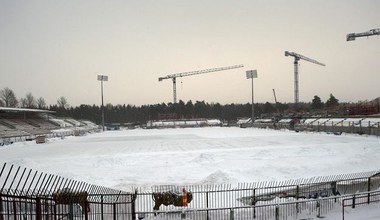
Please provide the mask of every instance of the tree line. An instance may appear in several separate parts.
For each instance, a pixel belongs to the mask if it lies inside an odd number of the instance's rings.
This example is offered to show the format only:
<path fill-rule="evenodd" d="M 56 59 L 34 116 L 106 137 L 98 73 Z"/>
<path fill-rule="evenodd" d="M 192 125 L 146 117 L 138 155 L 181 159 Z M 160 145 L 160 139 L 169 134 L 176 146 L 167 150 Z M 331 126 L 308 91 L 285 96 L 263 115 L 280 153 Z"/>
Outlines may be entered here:
<path fill-rule="evenodd" d="M 252 112 L 252 107 L 251 103 L 239 104 L 227 104 L 223 105 L 218 103 L 208 103 L 204 101 L 196 101 L 194 102 L 190 100 L 185 102 L 181 100 L 177 103 L 162 103 L 150 105 L 134 106 L 136 105 L 116 105 L 108 104 L 104 106 L 105 118 L 106 123 L 144 123 L 149 120 L 158 120 L 162 114 L 175 114 L 175 117 L 179 119 L 204 118 L 214 118 L 227 121 L 234 120 L 245 117 L 251 117 Z M 56 104 L 47 106 L 44 97 L 35 98 L 29 91 L 23 98 L 17 99 L 15 93 L 7 87 L 0 91 L 0 106 L 7 107 L 11 107 L 34 108 L 51 110 L 56 112 L 56 116 L 61 117 L 71 117 L 77 119 L 83 119 L 90 120 L 97 123 L 101 123 L 101 119 L 102 111 L 101 106 L 91 105 L 69 106 L 67 99 L 63 96 L 58 98 Z M 291 103 L 255 103 L 254 106 L 255 117 L 269 117 L 283 113 L 288 113 L 321 109 L 339 105 L 339 101 L 331 93 L 329 98 L 325 103 L 317 96 L 309 103 L 300 103 L 296 106 Z"/>

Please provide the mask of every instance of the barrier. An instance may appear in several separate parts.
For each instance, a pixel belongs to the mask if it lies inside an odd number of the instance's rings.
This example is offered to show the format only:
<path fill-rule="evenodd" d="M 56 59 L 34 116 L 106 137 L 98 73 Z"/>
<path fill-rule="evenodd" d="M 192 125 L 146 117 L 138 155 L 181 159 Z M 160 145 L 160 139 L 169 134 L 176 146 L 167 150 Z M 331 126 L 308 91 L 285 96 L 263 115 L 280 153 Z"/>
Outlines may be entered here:
<path fill-rule="evenodd" d="M 36 143 L 39 144 L 46 143 L 46 136 L 42 135 L 38 136 L 36 138 Z"/>

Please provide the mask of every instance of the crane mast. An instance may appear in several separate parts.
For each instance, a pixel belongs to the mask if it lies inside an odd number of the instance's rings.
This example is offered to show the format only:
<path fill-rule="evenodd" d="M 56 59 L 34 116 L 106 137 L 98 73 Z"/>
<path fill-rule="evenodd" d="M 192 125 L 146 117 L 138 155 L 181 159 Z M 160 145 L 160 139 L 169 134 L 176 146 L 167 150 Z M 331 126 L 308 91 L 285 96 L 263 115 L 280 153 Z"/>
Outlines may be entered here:
<path fill-rule="evenodd" d="M 356 39 L 358 37 L 367 37 L 375 35 L 380 35 L 380 29 L 372 29 L 366 32 L 358 33 L 350 33 L 346 35 L 346 40 L 348 41 L 352 41 Z"/>
<path fill-rule="evenodd" d="M 183 73 L 170 74 L 166 76 L 162 77 L 159 77 L 158 80 L 161 81 L 167 79 L 172 79 L 173 85 L 173 103 L 177 103 L 176 84 L 176 78 L 181 77 L 183 77 L 195 75 L 208 73 L 213 72 L 228 70 L 232 69 L 241 68 L 245 66 L 241 64 L 240 65 L 228 66 L 224 67 L 214 68 L 196 71 L 182 72 Z"/>
<path fill-rule="evenodd" d="M 298 104 L 299 100 L 299 76 L 298 63 L 300 60 L 304 60 L 318 65 L 324 66 L 326 65 L 315 60 L 299 54 L 292 52 L 285 51 L 285 56 L 290 56 L 294 57 L 294 101 L 296 105 Z"/>

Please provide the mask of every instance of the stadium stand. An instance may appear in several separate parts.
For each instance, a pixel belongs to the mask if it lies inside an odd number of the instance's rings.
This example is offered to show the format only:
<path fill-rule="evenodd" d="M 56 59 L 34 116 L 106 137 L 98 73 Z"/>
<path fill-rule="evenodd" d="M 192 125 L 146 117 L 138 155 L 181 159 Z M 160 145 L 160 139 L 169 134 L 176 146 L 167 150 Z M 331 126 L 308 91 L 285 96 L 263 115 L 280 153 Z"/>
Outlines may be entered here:
<path fill-rule="evenodd" d="M 0 107 L 0 145 L 6 143 L 10 143 L 18 141 L 33 140 L 38 136 L 43 135 L 50 137 L 60 137 L 70 135 L 81 135 L 88 132 L 98 131 L 98 126 L 90 121 L 86 121 L 82 122 L 71 118 L 66 118 L 62 119 L 58 118 L 53 115 L 56 112 L 45 110 L 34 109 L 12 108 Z"/>

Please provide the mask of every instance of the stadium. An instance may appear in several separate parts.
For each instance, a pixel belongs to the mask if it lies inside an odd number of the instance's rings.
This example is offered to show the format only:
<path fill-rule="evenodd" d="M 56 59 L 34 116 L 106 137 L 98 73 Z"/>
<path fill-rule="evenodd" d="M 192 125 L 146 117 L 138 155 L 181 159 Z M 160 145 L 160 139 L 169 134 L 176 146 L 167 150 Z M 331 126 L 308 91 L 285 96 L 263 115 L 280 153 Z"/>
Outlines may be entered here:
<path fill-rule="evenodd" d="M 336 0 L 332 1 L 230 1 L 226 0 L 190 1 L 120 1 L 116 0 L 46 1 L 0 0 L 0 220 L 252 220 L 311 220 L 315 219 L 370 220 L 380 219 L 380 87 L 379 36 L 380 2 L 371 0 L 353 1 Z"/>
<path fill-rule="evenodd" d="M 258 119 L 253 123 L 249 120 L 236 121 L 236 126 L 226 127 L 214 120 L 164 120 L 147 123 L 145 128 L 130 128 L 121 126 L 116 131 L 112 125 L 109 131 L 102 132 L 101 127 L 89 121 L 55 117 L 53 111 L 26 109 L 1 108 L 1 138 L 0 159 L 7 162 L 2 168 L 1 181 L 4 189 L 22 191 L 21 186 L 29 184 L 33 187 L 44 186 L 40 194 L 51 194 L 59 188 L 81 191 L 80 184 L 70 186 L 66 180 L 81 181 L 105 187 L 104 194 L 110 197 L 114 194 L 123 194 L 128 202 L 123 203 L 122 214 L 128 216 L 143 216 L 147 219 L 165 217 L 177 219 L 183 215 L 183 203 L 175 200 L 176 195 L 182 195 L 182 189 L 192 193 L 192 199 L 186 204 L 187 217 L 191 219 L 202 219 L 206 216 L 211 219 L 231 218 L 231 207 L 235 207 L 233 215 L 240 219 L 250 218 L 255 215 L 258 219 L 276 219 L 276 211 L 282 216 L 304 215 L 312 209 L 315 216 L 334 212 L 342 203 L 336 203 L 337 197 L 342 201 L 355 193 L 361 193 L 374 190 L 380 185 L 379 171 L 369 169 L 378 165 L 379 118 L 315 118 L 305 119 L 291 126 L 291 119 L 283 119 L 275 123 L 269 119 Z M 76 218 L 92 217 L 96 218 L 101 209 L 108 209 L 109 204 L 102 206 L 95 204 L 98 198 L 93 196 L 89 201 L 90 213 L 85 214 L 83 206 L 76 206 Z M 62 177 L 61 188 L 52 183 L 52 177 L 42 179 L 44 173 L 53 174 Z M 158 196 L 165 192 L 171 192 L 174 197 L 169 203 Z M 26 175 L 28 169 L 36 170 L 36 176 Z M 277 203 L 284 204 L 280 211 L 275 209 Z M 376 200 L 376 193 L 370 197 L 369 201 Z M 36 194 L 29 189 L 24 195 Z M 98 194 L 87 188 L 88 194 Z M 62 212 L 71 212 L 62 207 Z M 318 203 L 323 209 L 316 209 Z"/>

